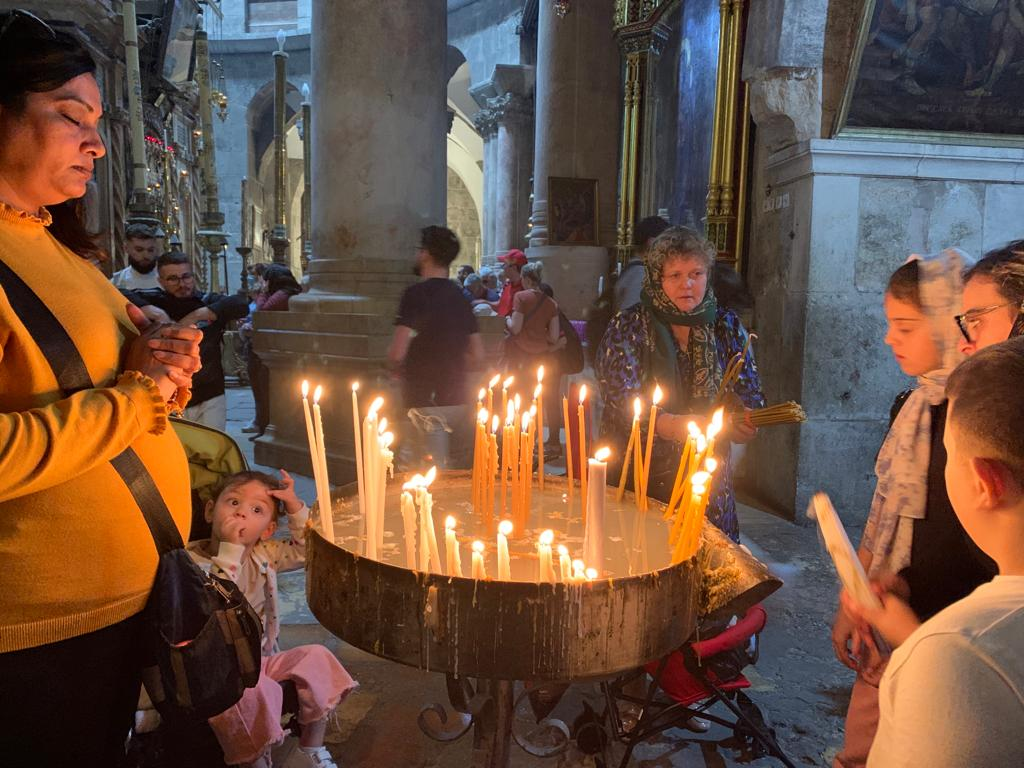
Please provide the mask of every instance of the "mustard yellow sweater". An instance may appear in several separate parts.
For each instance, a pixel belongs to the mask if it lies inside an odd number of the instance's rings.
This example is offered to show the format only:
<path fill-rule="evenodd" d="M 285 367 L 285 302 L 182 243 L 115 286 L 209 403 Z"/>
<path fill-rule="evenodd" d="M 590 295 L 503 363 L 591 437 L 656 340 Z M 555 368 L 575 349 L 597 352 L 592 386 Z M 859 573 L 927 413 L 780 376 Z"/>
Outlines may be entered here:
<path fill-rule="evenodd" d="M 155 546 L 137 504 L 109 460 L 130 445 L 146 465 L 185 538 L 190 517 L 189 473 L 183 449 L 167 423 L 166 409 L 155 383 L 135 372 L 118 373 L 122 348 L 136 332 L 125 311 L 126 301 L 97 268 L 67 250 L 48 233 L 45 221 L 0 204 L 0 258 L 25 281 L 54 313 L 74 341 L 97 388 L 62 398 L 52 371 L 12 309 L 0 284 L 0 653 L 59 641 L 103 628 L 137 613 L 145 605 L 157 562 Z"/>

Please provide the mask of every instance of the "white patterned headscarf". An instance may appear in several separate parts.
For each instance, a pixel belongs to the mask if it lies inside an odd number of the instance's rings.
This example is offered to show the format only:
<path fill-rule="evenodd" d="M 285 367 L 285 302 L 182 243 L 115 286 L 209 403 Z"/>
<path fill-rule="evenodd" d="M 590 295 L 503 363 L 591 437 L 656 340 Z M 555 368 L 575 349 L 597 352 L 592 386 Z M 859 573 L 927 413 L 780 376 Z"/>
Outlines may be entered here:
<path fill-rule="evenodd" d="M 926 317 L 941 360 L 941 367 L 918 377 L 918 386 L 908 398 L 893 423 L 878 455 L 875 470 L 878 479 L 862 543 L 873 555 L 869 575 L 874 576 L 883 571 L 897 572 L 910 564 L 913 520 L 925 518 L 932 439 L 931 407 L 943 403 L 946 379 L 963 357 L 958 350 L 958 331 L 954 318 L 962 306 L 962 272 L 973 264 L 973 259 L 960 249 L 950 248 L 939 253 L 926 256 L 912 255 L 909 261 L 919 261 L 918 285 L 922 312 Z"/>

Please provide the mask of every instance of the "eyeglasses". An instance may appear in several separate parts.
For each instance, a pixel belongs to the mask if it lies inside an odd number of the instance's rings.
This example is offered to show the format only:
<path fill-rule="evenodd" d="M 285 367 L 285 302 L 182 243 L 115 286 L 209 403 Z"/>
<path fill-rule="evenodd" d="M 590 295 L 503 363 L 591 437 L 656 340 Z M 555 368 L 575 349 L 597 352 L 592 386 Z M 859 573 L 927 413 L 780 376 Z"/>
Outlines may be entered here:
<path fill-rule="evenodd" d="M 998 309 L 1014 305 L 1017 302 L 1008 302 L 970 310 L 962 314 L 958 315 L 954 318 L 961 333 L 965 340 L 969 343 L 974 343 L 975 340 L 973 336 L 980 322 L 981 317 Z M 1024 304 L 1022 302 L 1021 311 L 1024 311 Z"/>
<path fill-rule="evenodd" d="M 17 21 L 22 20 L 32 24 L 36 29 L 44 31 L 47 35 L 53 39 L 57 38 L 56 32 L 50 25 L 35 15 L 23 9 L 14 9 L 8 13 L 6 18 L 0 27 L 0 40 L 4 37 L 8 31 Z"/>
<path fill-rule="evenodd" d="M 172 285 L 177 285 L 184 281 L 191 281 L 195 278 L 193 273 L 187 273 L 180 275 L 174 275 L 162 278 L 166 282 Z"/>

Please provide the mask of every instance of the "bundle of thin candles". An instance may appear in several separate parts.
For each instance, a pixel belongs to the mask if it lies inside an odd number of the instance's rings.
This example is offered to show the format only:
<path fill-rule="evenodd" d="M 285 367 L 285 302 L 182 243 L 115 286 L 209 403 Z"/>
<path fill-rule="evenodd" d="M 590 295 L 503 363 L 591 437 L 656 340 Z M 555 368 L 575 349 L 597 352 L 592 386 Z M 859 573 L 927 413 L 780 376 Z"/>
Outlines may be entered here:
<path fill-rule="evenodd" d="M 746 420 L 755 427 L 789 424 L 797 424 L 806 422 L 807 416 L 801 405 L 793 401 L 788 402 L 753 410 L 746 414 Z M 733 414 L 737 420 L 743 420 L 744 416 L 742 412 Z"/>
<path fill-rule="evenodd" d="M 756 334 L 750 333 L 747 338 L 743 350 L 732 357 L 723 375 L 713 407 L 717 407 L 722 404 L 726 395 L 732 392 L 744 367 L 746 359 L 752 340 L 757 338 Z"/>

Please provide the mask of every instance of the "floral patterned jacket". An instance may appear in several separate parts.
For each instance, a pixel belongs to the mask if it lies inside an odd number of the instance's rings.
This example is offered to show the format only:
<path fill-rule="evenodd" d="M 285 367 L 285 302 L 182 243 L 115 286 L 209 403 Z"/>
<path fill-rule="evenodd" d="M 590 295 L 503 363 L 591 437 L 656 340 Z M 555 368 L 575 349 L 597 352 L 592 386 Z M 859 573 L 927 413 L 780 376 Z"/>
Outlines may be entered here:
<path fill-rule="evenodd" d="M 651 393 L 643 389 L 645 378 L 644 364 L 654 346 L 653 317 L 640 303 L 616 313 L 607 329 L 596 356 L 596 373 L 604 405 L 601 429 L 602 436 L 625 450 L 633 420 L 632 402 L 637 395 L 649 402 Z M 714 494 L 708 506 L 708 519 L 737 541 L 739 529 L 732 486 L 731 468 L 728 461 L 731 445 L 726 441 L 720 441 L 715 452 L 721 461 L 714 485 Z M 683 445 L 656 437 L 653 451 L 650 494 L 659 499 L 669 494 Z M 715 325 L 718 364 L 723 371 L 732 357 L 743 350 L 748 334 L 736 314 L 730 310 L 719 307 Z M 745 365 L 734 391 L 747 408 L 759 408 L 765 405 L 753 352 L 748 351 Z M 691 392 L 691 368 L 686 351 L 677 348 L 679 381 L 675 383 L 679 392 Z M 709 408 L 708 402 L 690 403 L 687 412 L 703 412 Z"/>

